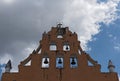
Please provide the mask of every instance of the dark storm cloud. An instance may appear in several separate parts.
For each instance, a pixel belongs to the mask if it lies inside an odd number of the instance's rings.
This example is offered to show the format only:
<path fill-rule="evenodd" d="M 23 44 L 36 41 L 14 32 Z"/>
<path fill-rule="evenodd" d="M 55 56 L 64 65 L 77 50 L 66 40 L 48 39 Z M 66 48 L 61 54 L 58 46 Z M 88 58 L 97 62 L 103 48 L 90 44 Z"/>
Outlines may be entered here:
<path fill-rule="evenodd" d="M 58 2 L 59 1 L 52 0 L 48 2 L 47 0 L 22 0 L 18 0 L 18 3 L 17 1 L 12 3 L 13 4 L 5 4 L 5 3 L 0 6 L 0 47 L 0 55 L 1 55 L 7 52 L 11 54 L 17 54 L 18 50 L 23 50 L 27 45 L 28 44 L 32 42 L 38 42 L 41 37 L 42 33 L 46 30 L 50 29 L 50 27 L 54 25 L 62 19 L 59 18 L 62 18 L 61 14 L 63 14 L 64 9 L 60 8 L 65 6 L 61 4 L 63 3 L 62 1 Z M 17 48 L 14 44 L 18 45 Z M 24 45 L 19 45 L 19 44 L 23 43 L 22 44 Z"/>
<path fill-rule="evenodd" d="M 17 70 L 17 66 L 19 63 L 21 61 L 27 57 L 30 53 L 32 51 L 29 51 L 29 47 L 35 49 L 34 47 L 36 46 L 32 45 L 34 46 L 31 45 L 34 44 L 37 46 L 38 46 L 40 40 L 43 32 L 46 31 L 50 30 L 51 26 L 55 26 L 58 22 L 61 22 L 62 18 L 63 18 L 65 2 L 62 1 L 64 0 L 59 1 L 53 0 L 50 1 L 46 0 L 17 0 L 11 4 L 0 3 L 0 60 L 2 64 L 7 62 L 10 58 L 12 61 L 13 69 L 11 70 L 15 71 Z M 28 48 L 27 52 L 26 49 L 26 48 Z"/>

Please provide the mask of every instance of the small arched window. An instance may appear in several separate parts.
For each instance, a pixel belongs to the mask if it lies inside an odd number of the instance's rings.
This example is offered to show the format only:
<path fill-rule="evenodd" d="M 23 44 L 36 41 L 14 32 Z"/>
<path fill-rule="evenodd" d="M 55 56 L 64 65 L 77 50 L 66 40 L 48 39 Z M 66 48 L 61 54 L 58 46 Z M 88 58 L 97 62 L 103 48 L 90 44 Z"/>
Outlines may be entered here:
<path fill-rule="evenodd" d="M 51 44 L 50 42 L 50 50 L 52 51 L 56 51 L 57 49 L 56 43 L 52 42 Z"/>
<path fill-rule="evenodd" d="M 42 68 L 49 68 L 49 58 L 48 57 L 44 57 L 43 59 L 42 57 Z"/>
<path fill-rule="evenodd" d="M 64 65 L 63 61 L 63 58 L 61 57 L 57 57 L 56 60 L 56 68 L 60 69 L 63 68 L 63 63 Z"/>
<path fill-rule="evenodd" d="M 77 68 L 78 66 L 77 58 L 75 57 L 70 57 L 70 67 L 73 68 Z"/>
<path fill-rule="evenodd" d="M 60 39 L 64 37 L 61 35 L 57 35 L 57 39 L 58 38 Z"/>

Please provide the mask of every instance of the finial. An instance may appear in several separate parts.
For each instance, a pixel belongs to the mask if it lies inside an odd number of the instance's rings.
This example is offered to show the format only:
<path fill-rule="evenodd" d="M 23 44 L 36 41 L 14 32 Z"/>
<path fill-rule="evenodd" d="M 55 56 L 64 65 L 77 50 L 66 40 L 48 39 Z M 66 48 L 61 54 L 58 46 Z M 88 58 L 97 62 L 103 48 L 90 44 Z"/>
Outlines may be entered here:
<path fill-rule="evenodd" d="M 114 70 L 115 66 L 113 64 L 111 60 L 109 60 L 108 65 L 109 72 L 114 72 Z"/>
<path fill-rule="evenodd" d="M 11 68 L 12 70 L 11 60 L 9 60 L 5 67 L 5 72 L 10 72 Z"/>
<path fill-rule="evenodd" d="M 46 31 L 44 31 L 43 36 L 46 35 Z"/>
<path fill-rule="evenodd" d="M 58 26 L 56 27 L 61 28 L 62 27 L 62 23 L 60 23 L 56 25 Z"/>

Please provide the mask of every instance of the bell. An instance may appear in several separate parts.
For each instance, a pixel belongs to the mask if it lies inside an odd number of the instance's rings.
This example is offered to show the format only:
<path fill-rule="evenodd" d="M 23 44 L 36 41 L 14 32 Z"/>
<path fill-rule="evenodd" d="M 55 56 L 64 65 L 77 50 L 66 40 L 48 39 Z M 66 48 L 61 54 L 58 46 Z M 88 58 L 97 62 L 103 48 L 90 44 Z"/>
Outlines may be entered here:
<path fill-rule="evenodd" d="M 73 57 L 72 60 L 71 64 L 73 65 L 77 64 L 76 63 Z"/>
<path fill-rule="evenodd" d="M 70 49 L 68 47 L 68 46 L 66 46 L 66 50 Z"/>
<path fill-rule="evenodd" d="M 48 64 L 48 62 L 47 58 L 45 58 L 44 63 L 44 64 Z"/>
<path fill-rule="evenodd" d="M 62 64 L 62 62 L 61 58 L 59 58 L 58 63 L 61 64 Z"/>

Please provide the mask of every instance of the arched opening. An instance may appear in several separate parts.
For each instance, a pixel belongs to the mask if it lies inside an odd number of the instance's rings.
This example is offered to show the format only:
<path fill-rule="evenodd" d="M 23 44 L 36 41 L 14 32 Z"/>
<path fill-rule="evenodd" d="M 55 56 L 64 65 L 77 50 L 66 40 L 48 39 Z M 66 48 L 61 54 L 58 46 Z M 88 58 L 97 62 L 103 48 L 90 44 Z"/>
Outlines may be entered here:
<path fill-rule="evenodd" d="M 60 69 L 63 68 L 63 63 L 64 65 L 63 61 L 63 58 L 61 57 L 57 57 L 56 60 L 56 68 Z"/>
<path fill-rule="evenodd" d="M 42 68 L 49 68 L 49 58 L 48 57 L 44 57 L 43 59 L 42 57 Z"/>
<path fill-rule="evenodd" d="M 70 57 L 70 67 L 73 68 L 77 68 L 78 66 L 77 58 L 75 57 Z"/>
<path fill-rule="evenodd" d="M 57 49 L 56 42 L 55 44 L 54 42 L 50 44 L 50 51 L 56 51 Z"/>
<path fill-rule="evenodd" d="M 57 35 L 57 39 L 58 38 L 60 39 L 64 37 L 61 35 Z"/>
<path fill-rule="evenodd" d="M 65 42 L 63 46 L 63 50 L 66 51 L 70 51 L 70 44 L 69 46 L 68 42 Z"/>

